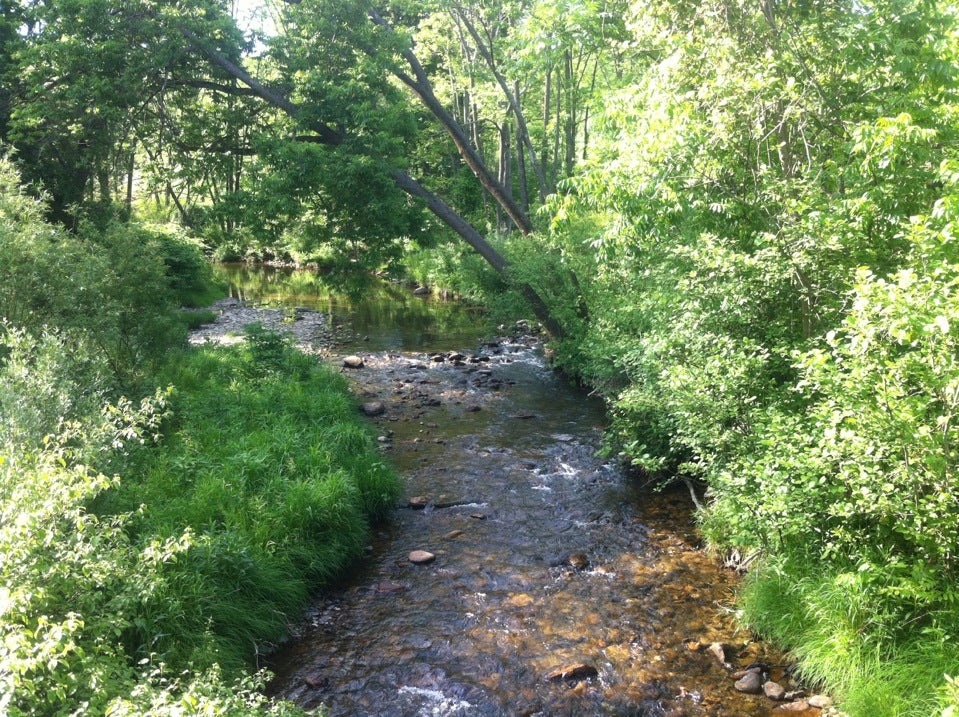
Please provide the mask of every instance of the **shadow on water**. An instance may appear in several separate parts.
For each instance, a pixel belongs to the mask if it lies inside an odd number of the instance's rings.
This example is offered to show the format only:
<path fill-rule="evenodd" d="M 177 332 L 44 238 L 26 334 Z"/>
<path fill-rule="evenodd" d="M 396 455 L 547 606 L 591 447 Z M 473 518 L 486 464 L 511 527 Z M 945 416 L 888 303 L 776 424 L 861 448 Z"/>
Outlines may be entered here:
<path fill-rule="evenodd" d="M 602 405 L 579 392 L 546 367 L 534 341 L 483 342 L 475 317 L 450 305 L 412 301 L 395 287 L 383 287 L 379 298 L 398 296 L 397 307 L 372 310 L 299 285 L 288 295 L 272 271 L 255 291 L 245 278 L 244 297 L 329 311 L 369 336 L 362 353 L 367 367 L 349 373 L 357 395 L 387 407 L 375 424 L 385 453 L 404 481 L 404 502 L 373 538 L 370 556 L 340 589 L 318 597 L 294 630 L 296 639 L 273 658 L 273 693 L 308 708 L 323 706 L 333 716 L 504 715 L 699 715 L 749 717 L 769 714 L 773 704 L 761 697 L 734 692 L 729 672 L 709 653 L 708 644 L 724 641 L 736 666 L 778 659 L 736 629 L 730 608 L 736 578 L 699 547 L 687 494 L 650 492 L 622 474 L 616 465 L 597 456 L 604 419 Z M 436 559 L 425 565 L 414 565 L 408 557 L 413 550 L 428 550 Z M 576 667 L 580 673 L 550 680 L 551 673 Z M 423 509 L 412 509 L 405 501 L 422 496 Z M 432 330 L 453 332 L 432 344 Z M 455 347 L 462 355 L 425 354 Z"/>

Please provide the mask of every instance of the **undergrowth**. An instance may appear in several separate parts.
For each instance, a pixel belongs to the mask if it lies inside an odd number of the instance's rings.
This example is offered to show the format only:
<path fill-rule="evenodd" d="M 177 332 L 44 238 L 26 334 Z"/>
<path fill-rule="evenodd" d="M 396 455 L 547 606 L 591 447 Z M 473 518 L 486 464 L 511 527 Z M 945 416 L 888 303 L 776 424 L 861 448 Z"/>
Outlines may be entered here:
<path fill-rule="evenodd" d="M 138 404 L 119 398 L 94 413 L 62 396 L 56 412 L 70 419 L 50 426 L 46 439 L 36 438 L 46 412 L 26 409 L 25 404 L 52 395 L 43 386 L 63 375 L 81 376 L 72 362 L 86 362 L 86 353 L 65 351 L 64 340 L 50 334 L 37 340 L 8 328 L 0 364 L 0 395 L 5 428 L 0 446 L 0 712 L 7 714 L 292 714 L 295 708 L 263 698 L 259 658 L 283 633 L 313 590 L 336 577 L 362 553 L 369 526 L 393 504 L 398 487 L 394 476 L 380 460 L 340 377 L 274 334 L 255 330 L 249 344 L 228 349 L 200 348 L 172 357 L 158 378 L 161 389 Z M 31 392 L 13 397 L 28 368 Z M 12 430 L 8 423 L 23 420 L 22 430 Z"/>
<path fill-rule="evenodd" d="M 760 635 L 789 650 L 807 684 L 820 689 L 826 688 L 840 701 L 843 711 L 851 715 L 888 715 L 892 717 L 949 715 L 958 703 L 954 689 L 950 696 L 948 675 L 959 675 L 959 651 L 955 642 L 959 631 L 959 613 L 945 610 L 915 616 L 913 624 L 895 623 L 887 616 L 877 615 L 874 578 L 852 567 L 847 572 L 794 560 L 787 564 L 768 562 L 751 572 L 745 581 L 740 596 L 744 623 Z"/>

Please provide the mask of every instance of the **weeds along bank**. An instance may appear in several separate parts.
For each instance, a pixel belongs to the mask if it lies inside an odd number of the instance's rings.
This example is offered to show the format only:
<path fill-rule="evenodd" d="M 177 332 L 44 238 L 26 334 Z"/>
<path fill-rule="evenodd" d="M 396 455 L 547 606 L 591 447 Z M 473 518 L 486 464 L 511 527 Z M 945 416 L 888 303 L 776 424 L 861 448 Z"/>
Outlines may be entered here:
<path fill-rule="evenodd" d="M 190 244 L 125 224 L 68 234 L 43 222 L 43 207 L 19 193 L 14 176 L 4 164 L 0 196 L 0 304 L 7 320 L 0 331 L 0 676 L 0 712 L 7 714 L 285 714 L 292 709 L 268 703 L 258 691 L 257 656 L 284 633 L 286 616 L 299 610 L 311 590 L 334 578 L 362 552 L 370 525 L 393 504 L 398 485 L 360 424 L 341 377 L 297 351 L 277 335 L 255 330 L 248 344 L 228 349 L 179 349 L 185 329 L 176 315 L 185 288 L 202 289 L 204 261 Z"/>

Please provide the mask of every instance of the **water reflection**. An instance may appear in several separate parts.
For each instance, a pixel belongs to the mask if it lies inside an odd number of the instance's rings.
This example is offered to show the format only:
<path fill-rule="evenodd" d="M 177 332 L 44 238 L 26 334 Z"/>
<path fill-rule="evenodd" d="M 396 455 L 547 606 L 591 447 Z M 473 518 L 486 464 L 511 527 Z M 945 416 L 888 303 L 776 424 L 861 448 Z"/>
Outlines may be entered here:
<path fill-rule="evenodd" d="M 481 311 L 457 302 L 445 301 L 429 296 L 414 296 L 411 289 L 370 277 L 358 278 L 349 290 L 332 288 L 322 275 L 310 270 L 237 264 L 217 264 L 214 268 L 218 277 L 229 285 L 230 296 L 247 302 L 277 307 L 304 307 L 328 314 L 338 328 L 337 334 L 342 347 L 357 350 L 396 350 L 442 351 L 475 344 L 487 334 L 491 328 Z"/>

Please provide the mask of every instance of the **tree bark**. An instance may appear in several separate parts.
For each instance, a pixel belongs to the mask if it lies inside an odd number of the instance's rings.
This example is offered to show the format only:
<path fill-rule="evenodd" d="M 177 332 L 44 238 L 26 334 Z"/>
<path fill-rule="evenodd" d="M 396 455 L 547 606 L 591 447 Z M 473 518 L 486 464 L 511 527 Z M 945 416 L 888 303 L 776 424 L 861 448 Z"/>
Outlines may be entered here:
<path fill-rule="evenodd" d="M 510 187 L 512 182 L 512 163 L 511 140 L 510 126 L 508 122 L 504 122 L 499 131 L 499 135 L 500 141 L 499 145 L 498 166 L 498 181 L 506 188 Z M 509 218 L 504 216 L 502 212 L 498 212 L 498 227 L 502 233 L 508 232 L 511 228 Z"/>

